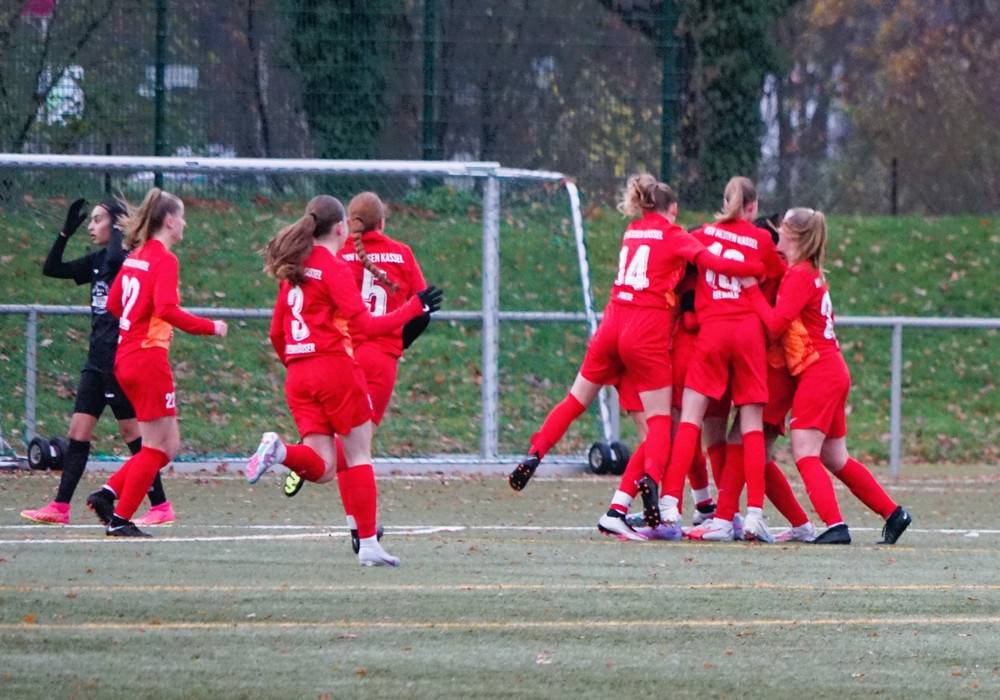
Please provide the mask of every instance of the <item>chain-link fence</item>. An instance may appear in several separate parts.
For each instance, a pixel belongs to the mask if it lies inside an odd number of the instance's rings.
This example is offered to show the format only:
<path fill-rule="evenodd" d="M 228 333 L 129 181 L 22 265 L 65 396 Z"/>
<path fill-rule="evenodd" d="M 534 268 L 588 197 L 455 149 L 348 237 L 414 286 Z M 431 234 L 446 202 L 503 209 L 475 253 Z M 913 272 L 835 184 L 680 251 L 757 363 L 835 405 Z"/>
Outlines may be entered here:
<path fill-rule="evenodd" d="M 437 0 L 312 3 L 281 0 L 222 3 L 203 0 L 36 0 L 5 11 L 4 22 L 12 31 L 0 38 L 2 71 L 0 149 L 7 152 L 187 156 L 368 158 L 497 161 L 508 167 L 553 170 L 573 174 L 589 194 L 613 193 L 633 170 L 659 168 L 660 69 L 652 43 L 627 28 L 619 16 L 584 0 L 561 0 L 545 4 L 514 2 L 462 3 Z"/>

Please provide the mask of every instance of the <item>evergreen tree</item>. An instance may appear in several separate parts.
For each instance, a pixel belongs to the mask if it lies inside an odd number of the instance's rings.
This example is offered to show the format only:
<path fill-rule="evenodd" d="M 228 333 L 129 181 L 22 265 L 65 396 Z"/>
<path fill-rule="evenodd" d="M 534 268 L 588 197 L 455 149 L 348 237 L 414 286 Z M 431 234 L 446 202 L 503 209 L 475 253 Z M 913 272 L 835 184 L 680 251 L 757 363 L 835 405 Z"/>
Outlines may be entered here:
<path fill-rule="evenodd" d="M 318 157 L 359 159 L 378 158 L 383 116 L 386 108 L 387 70 L 394 60 L 396 43 L 392 34 L 403 9 L 401 0 L 339 0 L 335 2 L 320 0 L 285 0 L 289 21 L 289 44 L 301 78 L 303 106 Z"/>

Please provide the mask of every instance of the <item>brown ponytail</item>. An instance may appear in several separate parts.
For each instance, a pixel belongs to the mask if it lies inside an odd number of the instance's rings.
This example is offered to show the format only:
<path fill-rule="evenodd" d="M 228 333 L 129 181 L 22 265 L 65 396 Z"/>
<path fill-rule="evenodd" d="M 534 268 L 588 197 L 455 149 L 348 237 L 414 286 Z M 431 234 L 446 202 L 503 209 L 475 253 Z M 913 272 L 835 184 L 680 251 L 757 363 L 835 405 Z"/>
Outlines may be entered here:
<path fill-rule="evenodd" d="M 643 173 L 629 178 L 617 207 L 619 211 L 628 216 L 637 216 L 644 212 L 665 212 L 676 202 L 676 198 L 671 188 L 665 183 L 660 182 L 653 176 L 647 173 Z"/>
<path fill-rule="evenodd" d="M 727 184 L 724 193 L 723 209 L 715 215 L 716 221 L 720 223 L 733 222 L 743 218 L 746 208 L 752 203 L 758 200 L 757 191 L 752 181 L 742 176 L 734 176 Z"/>
<path fill-rule="evenodd" d="M 305 271 L 304 262 L 312 252 L 315 238 L 329 234 L 335 225 L 343 221 L 345 217 L 344 207 L 340 201 L 330 195 L 319 195 L 311 200 L 307 205 L 305 214 L 297 222 L 285 227 L 268 242 L 262 253 L 265 260 L 264 271 L 279 280 L 295 285 L 302 284 L 305 280 Z"/>
<path fill-rule="evenodd" d="M 375 230 L 386 217 L 386 207 L 378 195 L 372 192 L 363 192 L 353 197 L 348 206 L 348 223 L 353 245 L 356 253 L 364 268 L 393 292 L 398 291 L 398 285 L 390 280 L 385 272 L 376 266 L 369 259 L 362 239 L 364 233 Z"/>
<path fill-rule="evenodd" d="M 150 237 L 162 228 L 168 215 L 175 215 L 180 212 L 183 205 L 181 201 L 177 196 L 163 191 L 158 188 L 152 188 L 147 193 L 143 201 L 137 209 L 128 208 L 128 215 L 122 218 L 120 222 L 124 230 L 123 245 L 128 250 L 135 250 L 140 248 L 148 241 Z"/>

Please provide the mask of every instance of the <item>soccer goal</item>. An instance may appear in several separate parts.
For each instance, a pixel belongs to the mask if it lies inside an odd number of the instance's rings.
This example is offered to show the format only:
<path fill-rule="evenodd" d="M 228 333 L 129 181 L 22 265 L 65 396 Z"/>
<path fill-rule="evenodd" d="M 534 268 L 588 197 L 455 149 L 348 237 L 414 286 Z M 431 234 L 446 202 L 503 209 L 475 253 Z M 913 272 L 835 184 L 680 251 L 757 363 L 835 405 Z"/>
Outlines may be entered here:
<path fill-rule="evenodd" d="M 235 333 L 204 357 L 178 333 L 171 348 L 180 393 L 189 397 L 181 433 L 198 433 L 191 448 L 205 454 L 205 443 L 213 443 L 212 454 L 241 454 L 240 442 L 267 420 L 287 421 L 275 367 L 264 346 L 274 291 L 260 272 L 259 249 L 279 228 L 301 216 L 304 200 L 323 191 L 347 200 L 356 192 L 372 189 L 391 205 L 387 232 L 412 245 L 429 281 L 447 289 L 445 308 L 436 317 L 434 338 L 419 340 L 413 363 L 404 361 L 392 408 L 375 444 L 380 454 L 417 453 L 428 459 L 495 461 L 519 454 L 549 406 L 564 395 L 599 319 L 594 307 L 580 195 L 573 181 L 561 173 L 504 168 L 495 162 L 455 162 L 85 156 L 0 154 L 0 203 L 6 211 L 9 256 L 3 263 L 16 274 L 5 276 L 0 349 L 10 365 L 4 373 L 4 416 L 17 418 L 10 402 L 24 400 L 23 438 L 26 443 L 37 433 L 62 431 L 86 344 L 86 294 L 50 279 L 41 285 L 17 282 L 39 276 L 40 265 L 70 201 L 83 196 L 93 205 L 110 193 L 136 204 L 155 182 L 186 200 L 188 230 L 177 252 L 181 262 L 182 304 L 195 312 L 236 319 Z M 607 445 L 618 439 L 618 409 L 613 393 L 604 392 L 599 401 L 599 428 Z M 477 422 L 477 445 L 470 445 L 471 421 Z M 436 419 L 418 408 L 436 405 Z M 552 457 L 580 462 L 579 454 Z M 467 356 L 478 340 L 479 357 Z M 574 301 L 564 291 L 580 287 Z M 14 370 L 23 357 L 23 373 Z"/>

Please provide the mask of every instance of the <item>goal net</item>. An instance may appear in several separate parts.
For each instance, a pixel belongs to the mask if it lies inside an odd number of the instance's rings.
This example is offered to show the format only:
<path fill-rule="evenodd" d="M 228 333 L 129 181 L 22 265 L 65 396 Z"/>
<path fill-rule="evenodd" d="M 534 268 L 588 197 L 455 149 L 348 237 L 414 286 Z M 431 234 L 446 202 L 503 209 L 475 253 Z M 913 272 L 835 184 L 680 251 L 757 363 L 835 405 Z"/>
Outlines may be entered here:
<path fill-rule="evenodd" d="M 229 320 L 230 334 L 225 340 L 175 334 L 170 353 L 177 383 L 182 446 L 178 460 L 195 461 L 245 456 L 253 450 L 263 429 L 297 437 L 284 400 L 283 371 L 266 336 L 277 283 L 262 273 L 261 248 L 281 227 L 301 217 L 307 199 L 324 192 L 346 201 L 362 190 L 376 191 L 389 206 L 387 233 L 413 247 L 428 282 L 445 289 L 445 307 L 400 362 L 395 394 L 374 442 L 377 459 L 504 461 L 522 453 L 549 408 L 566 394 L 596 324 L 579 193 L 571 180 L 558 173 L 509 169 L 487 162 L 345 161 L 72 156 L 0 154 L 0 203 L 4 215 L 0 318 L 0 409 L 5 441 L 19 447 L 35 437 L 65 434 L 90 333 L 88 287 L 43 277 L 41 267 L 72 201 L 83 196 L 91 207 L 112 194 L 136 205 L 155 182 L 186 201 L 186 238 L 174 250 L 181 263 L 181 300 L 185 309 Z M 553 458 L 578 461 L 594 438 L 615 439 L 619 428 L 612 400 L 602 396 L 592 421 L 578 421 Z M 94 455 L 114 457 L 126 454 L 109 411 L 95 434 Z M 66 247 L 67 261 L 93 248 L 84 224 Z"/>

